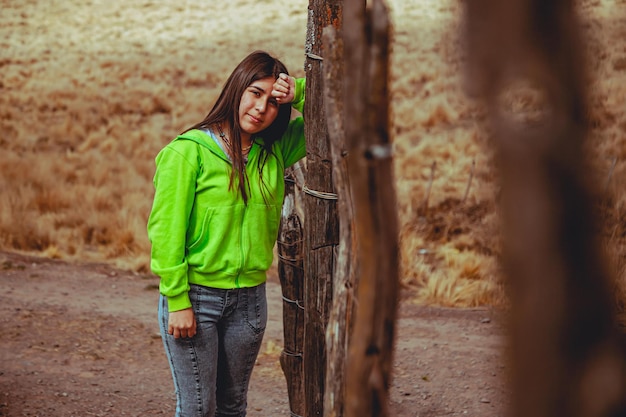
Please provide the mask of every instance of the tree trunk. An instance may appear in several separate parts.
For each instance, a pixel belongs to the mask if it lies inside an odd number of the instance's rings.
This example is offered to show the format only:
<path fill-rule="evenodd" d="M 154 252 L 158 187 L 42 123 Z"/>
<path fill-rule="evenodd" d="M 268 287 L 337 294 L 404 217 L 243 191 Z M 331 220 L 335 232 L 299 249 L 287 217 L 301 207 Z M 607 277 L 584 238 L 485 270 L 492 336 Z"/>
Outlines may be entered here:
<path fill-rule="evenodd" d="M 388 94 L 390 27 L 387 10 L 382 0 L 372 0 L 370 9 L 366 11 L 365 0 L 347 0 L 345 4 L 345 16 L 343 34 L 345 49 L 345 131 L 348 148 L 348 165 L 356 218 L 356 239 L 358 246 L 359 279 L 356 315 L 348 356 L 345 412 L 347 417 L 389 416 L 388 408 L 399 284 L 397 211 L 389 134 L 389 99 Z"/>
<path fill-rule="evenodd" d="M 338 227 L 336 203 L 332 180 L 332 168 L 325 112 L 322 94 L 323 89 L 322 68 L 322 29 L 329 25 L 337 26 L 341 24 L 341 1 L 319 0 L 309 0 L 309 16 L 305 49 L 307 57 L 305 67 L 307 80 L 306 91 L 307 100 L 304 111 L 307 142 L 307 167 L 304 205 L 305 209 L 305 249 L 307 255 L 305 259 L 305 334 L 304 357 L 305 417 L 323 416 L 324 387 L 326 363 L 325 335 L 332 298 L 333 269 L 338 238 Z"/>

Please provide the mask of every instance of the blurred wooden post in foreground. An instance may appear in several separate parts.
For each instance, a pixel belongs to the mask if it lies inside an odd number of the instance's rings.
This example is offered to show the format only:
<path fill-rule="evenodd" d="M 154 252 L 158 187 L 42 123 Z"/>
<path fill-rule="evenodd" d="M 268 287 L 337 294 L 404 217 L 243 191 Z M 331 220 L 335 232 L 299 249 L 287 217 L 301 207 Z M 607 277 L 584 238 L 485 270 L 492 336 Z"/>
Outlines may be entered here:
<path fill-rule="evenodd" d="M 307 163 L 304 205 L 305 219 L 305 288 L 304 363 L 305 417 L 322 417 L 325 386 L 326 355 L 325 336 L 333 290 L 333 271 L 339 236 L 336 202 L 337 197 L 334 190 L 332 178 L 332 166 L 323 97 L 322 58 L 322 29 L 329 25 L 340 27 L 342 19 L 340 0 L 310 0 L 305 49 L 306 54 L 305 69 L 307 79 L 306 92 L 306 103 L 304 111 L 307 142 Z"/>
<path fill-rule="evenodd" d="M 304 402 L 303 355 L 304 333 L 304 311 L 303 302 L 304 284 L 303 251 L 304 246 L 302 220 L 298 214 L 296 204 L 296 182 L 300 185 L 304 182 L 300 168 L 302 163 L 298 163 L 294 168 L 290 168 L 286 173 L 285 184 L 285 197 L 277 246 L 278 256 L 278 272 L 281 285 L 283 300 L 283 318 L 284 348 L 280 358 L 280 363 L 286 379 L 291 414 L 303 416 Z"/>
<path fill-rule="evenodd" d="M 577 22 L 572 0 L 474 0 L 466 3 L 466 37 L 469 49 L 468 83 L 472 93 L 485 97 L 490 112 L 501 177 L 504 244 L 504 258 L 512 305 L 510 331 L 512 370 L 512 417 L 605 417 L 626 415 L 626 392 L 624 382 L 624 351 L 617 329 L 609 287 L 609 277 L 603 264 L 595 234 L 592 194 L 584 174 L 583 142 L 586 134 L 586 108 L 584 47 L 578 38 L 582 31 Z M 521 84 L 533 90 L 540 99 L 538 105 L 542 112 L 539 120 L 523 123 L 503 105 L 504 92 L 510 93 Z"/>
<path fill-rule="evenodd" d="M 347 361 L 345 416 L 352 417 L 389 416 L 388 409 L 396 315 L 399 288 L 397 211 L 392 161 L 392 149 L 389 139 L 389 104 L 388 85 L 389 77 L 390 25 L 388 11 L 382 0 L 373 0 L 366 11 L 366 0 L 346 0 L 344 7 L 343 45 L 345 62 L 344 125 L 348 154 L 348 169 L 354 203 L 358 252 L 359 277 L 355 317 Z"/>

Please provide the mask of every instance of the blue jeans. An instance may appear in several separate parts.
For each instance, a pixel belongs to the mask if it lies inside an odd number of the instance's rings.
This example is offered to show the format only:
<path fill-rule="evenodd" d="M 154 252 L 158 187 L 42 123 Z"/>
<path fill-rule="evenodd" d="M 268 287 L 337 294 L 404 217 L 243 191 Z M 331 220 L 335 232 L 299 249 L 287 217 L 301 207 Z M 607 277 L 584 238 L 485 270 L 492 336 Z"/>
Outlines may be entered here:
<path fill-rule="evenodd" d="M 161 295 L 159 306 L 159 319 L 161 334 L 172 373 L 177 400 L 176 417 L 245 417 L 246 413 L 248 388 L 252 370 L 259 352 L 267 321 L 267 305 L 265 283 L 256 287 L 225 290 L 192 285 L 189 294 L 197 324 L 197 333 L 191 338 L 175 338 L 167 333 L 168 323 L 167 299 Z"/>

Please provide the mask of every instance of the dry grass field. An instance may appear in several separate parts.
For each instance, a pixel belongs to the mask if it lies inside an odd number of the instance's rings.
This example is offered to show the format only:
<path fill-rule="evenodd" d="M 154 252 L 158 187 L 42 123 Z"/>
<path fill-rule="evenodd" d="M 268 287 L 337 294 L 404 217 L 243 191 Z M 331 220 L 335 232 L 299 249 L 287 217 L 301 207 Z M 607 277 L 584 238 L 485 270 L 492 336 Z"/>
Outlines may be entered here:
<path fill-rule="evenodd" d="M 3 0 L 0 18 L 0 189 L 0 250 L 30 253 L 72 261 L 102 261 L 143 274 L 149 270 L 149 246 L 145 226 L 152 202 L 154 159 L 158 151 L 180 131 L 203 118 L 235 63 L 254 49 L 265 49 L 282 58 L 295 76 L 303 76 L 307 0 L 252 2 L 248 0 L 154 2 L 147 0 L 57 0 L 48 2 Z M 395 29 L 392 85 L 396 183 L 401 231 L 402 282 L 418 302 L 448 306 L 472 306 L 504 303 L 502 280 L 498 268 L 498 217 L 496 203 L 498 176 L 491 162 L 491 148 L 482 107 L 464 94 L 463 64 L 458 31 L 463 3 L 450 0 L 394 0 L 390 2 Z M 596 178 L 602 209 L 603 241 L 620 283 L 626 278 L 626 112 L 626 0 L 579 0 L 593 78 L 590 82 L 592 130 L 588 139 L 590 162 L 588 177 Z M 514 104 L 519 111 L 532 111 L 532 101 L 520 96 Z"/>

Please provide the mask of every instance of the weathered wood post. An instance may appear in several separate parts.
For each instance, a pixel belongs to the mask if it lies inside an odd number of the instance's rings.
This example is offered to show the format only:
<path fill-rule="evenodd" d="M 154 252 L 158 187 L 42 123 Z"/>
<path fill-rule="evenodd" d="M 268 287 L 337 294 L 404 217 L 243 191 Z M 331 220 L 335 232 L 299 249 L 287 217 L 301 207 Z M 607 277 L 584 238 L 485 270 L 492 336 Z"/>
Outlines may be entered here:
<path fill-rule="evenodd" d="M 277 245 L 278 259 L 278 271 L 283 297 L 283 320 L 284 348 L 280 358 L 280 364 L 286 379 L 291 415 L 304 416 L 304 384 L 303 373 L 304 317 L 303 297 L 304 291 L 304 270 L 303 265 L 304 237 L 303 223 L 298 213 L 297 206 L 296 183 L 303 184 L 303 178 L 298 181 L 298 175 L 302 175 L 300 168 L 301 162 L 294 167 L 287 170 L 285 181 L 285 198 L 282 210 L 281 225 Z"/>
<path fill-rule="evenodd" d="M 338 209 L 340 237 L 335 263 L 332 305 L 326 335 L 327 356 L 326 381 L 324 403 L 324 417 L 339 417 L 344 415 L 344 406 L 346 370 L 346 361 L 353 321 L 354 297 L 357 284 L 357 271 L 356 246 L 354 230 L 355 226 L 354 206 L 351 193 L 347 162 L 347 148 L 345 143 L 344 126 L 344 70 L 343 39 L 334 26 L 327 26 L 323 32 L 323 40 L 325 48 L 323 71 L 324 75 L 324 96 L 331 150 L 333 169 L 333 179 L 338 196 Z"/>
<path fill-rule="evenodd" d="M 388 11 L 382 0 L 372 0 L 368 9 L 364 0 L 346 0 L 344 8 L 344 26 L 343 31 L 345 63 L 345 132 L 348 149 L 348 168 L 355 210 L 359 273 L 355 322 L 350 341 L 347 369 L 345 416 L 352 417 L 389 416 L 388 408 L 399 284 L 397 211 L 392 161 L 392 149 L 389 136 L 389 102 L 388 83 L 389 79 L 390 25 Z"/>
<path fill-rule="evenodd" d="M 307 100 L 304 111 L 307 142 L 307 166 L 304 204 L 305 220 L 305 334 L 304 359 L 305 417 L 323 416 L 323 410 L 326 357 L 325 335 L 332 298 L 332 288 L 335 253 L 339 238 L 336 203 L 336 197 L 332 180 L 332 166 L 323 97 L 322 58 L 323 53 L 322 40 L 322 29 L 329 25 L 340 26 L 342 19 L 340 0 L 310 0 L 305 50 L 306 54 L 305 70 L 307 79 L 306 92 Z"/>
<path fill-rule="evenodd" d="M 501 201 L 504 233 L 504 260 L 512 305 L 510 327 L 512 399 L 511 415 L 515 417 L 610 417 L 626 415 L 626 397 L 624 348 L 617 331 L 608 275 L 598 248 L 592 196 L 585 174 L 583 144 L 587 127 L 585 62 L 580 53 L 585 50 L 578 37 L 581 33 L 571 0 L 475 0 L 466 3 L 469 58 L 470 90 L 486 99 L 491 117 L 502 189 Z M 522 122 L 503 105 L 502 94 L 520 83 L 533 90 L 540 99 L 535 104 L 541 115 L 530 122 Z"/>

